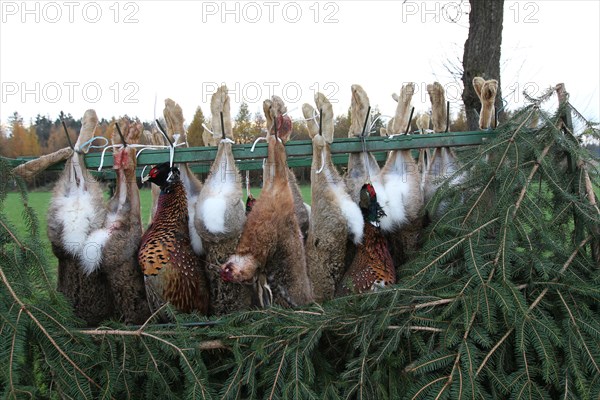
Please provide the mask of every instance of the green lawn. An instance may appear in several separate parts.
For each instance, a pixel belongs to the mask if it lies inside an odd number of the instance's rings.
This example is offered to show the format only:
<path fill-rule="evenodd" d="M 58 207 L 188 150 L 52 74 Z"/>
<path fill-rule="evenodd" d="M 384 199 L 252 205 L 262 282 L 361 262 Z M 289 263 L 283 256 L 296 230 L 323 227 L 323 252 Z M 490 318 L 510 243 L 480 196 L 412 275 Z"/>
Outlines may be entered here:
<path fill-rule="evenodd" d="M 47 211 L 50 203 L 52 192 L 31 192 L 29 195 L 28 204 L 36 211 L 40 224 L 40 235 L 44 242 L 44 246 L 51 262 L 55 264 L 55 260 L 52 255 L 50 243 L 47 239 Z M 9 193 L 5 205 L 5 212 L 9 219 L 16 227 L 18 232 L 21 234 L 26 234 L 26 227 L 23 221 L 22 213 L 24 208 L 22 199 L 18 193 Z M 142 220 L 144 224 L 148 221 L 151 204 L 151 191 L 146 189 L 140 191 L 141 197 L 141 202 Z M 305 202 L 309 204 L 311 200 L 310 185 L 305 185 L 300 187 Z M 252 193 L 257 199 L 260 194 L 260 188 L 251 188 Z"/>

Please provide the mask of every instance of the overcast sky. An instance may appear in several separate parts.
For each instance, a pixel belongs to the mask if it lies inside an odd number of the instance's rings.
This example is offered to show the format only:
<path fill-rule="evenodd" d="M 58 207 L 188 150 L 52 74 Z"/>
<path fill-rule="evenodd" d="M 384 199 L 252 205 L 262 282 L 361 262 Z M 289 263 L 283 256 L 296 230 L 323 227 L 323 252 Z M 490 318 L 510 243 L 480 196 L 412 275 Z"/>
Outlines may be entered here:
<path fill-rule="evenodd" d="M 315 91 L 321 90 L 333 101 L 335 113 L 345 113 L 350 103 L 350 86 L 356 82 L 365 88 L 373 106 L 378 106 L 384 114 L 393 114 L 394 104 L 390 94 L 399 90 L 403 82 L 417 82 L 417 94 L 412 101 L 419 112 L 430 108 L 424 87 L 436 79 L 445 85 L 454 111 L 460 108 L 460 88 L 445 67 L 448 62 L 459 63 L 468 31 L 468 2 L 428 1 L 242 1 L 27 1 L 1 1 L 0 5 L 0 121 L 4 122 L 17 110 L 27 122 L 38 113 L 53 118 L 62 110 L 79 118 L 87 108 L 94 108 L 100 117 L 135 115 L 146 121 L 161 115 L 165 98 L 170 97 L 181 104 L 188 124 L 199 105 L 207 116 L 210 96 L 219 84 L 226 83 L 230 89 L 234 114 L 242 101 L 248 102 L 252 113 L 261 109 L 262 100 L 273 94 L 284 97 L 294 118 L 301 118 L 301 103 L 312 102 Z M 526 89 L 534 95 L 559 82 L 564 82 L 575 106 L 587 117 L 598 120 L 600 115 L 600 1 L 515 1 L 505 0 L 502 54 L 502 87 L 504 98 L 512 109 L 523 101 L 521 92 Z"/>

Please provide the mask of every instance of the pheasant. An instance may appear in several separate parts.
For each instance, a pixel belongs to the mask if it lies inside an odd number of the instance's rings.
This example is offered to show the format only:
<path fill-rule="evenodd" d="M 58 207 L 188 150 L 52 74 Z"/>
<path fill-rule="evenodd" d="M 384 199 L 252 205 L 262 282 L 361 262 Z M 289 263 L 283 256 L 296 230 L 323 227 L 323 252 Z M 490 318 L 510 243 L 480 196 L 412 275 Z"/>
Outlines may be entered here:
<path fill-rule="evenodd" d="M 396 282 L 396 274 L 387 242 L 379 227 L 379 221 L 385 214 L 378 202 L 375 190 L 371 184 L 364 184 L 359 193 L 359 205 L 365 222 L 363 243 L 358 245 L 355 258 L 342 279 L 337 289 L 337 295 L 341 296 L 353 293 L 361 293 L 377 290 Z"/>
<path fill-rule="evenodd" d="M 178 168 L 169 167 L 169 163 L 164 163 L 154 167 L 150 172 L 148 180 L 160 187 L 161 191 L 158 201 L 157 210 L 152 223 L 142 237 L 141 245 L 138 254 L 138 259 L 145 276 L 147 291 L 151 308 L 155 311 L 166 302 L 170 303 L 179 311 L 186 313 L 197 311 L 205 315 L 208 311 L 209 301 L 209 291 L 204 269 L 200 263 L 200 259 L 193 253 L 188 224 L 188 211 L 186 193 Z"/>

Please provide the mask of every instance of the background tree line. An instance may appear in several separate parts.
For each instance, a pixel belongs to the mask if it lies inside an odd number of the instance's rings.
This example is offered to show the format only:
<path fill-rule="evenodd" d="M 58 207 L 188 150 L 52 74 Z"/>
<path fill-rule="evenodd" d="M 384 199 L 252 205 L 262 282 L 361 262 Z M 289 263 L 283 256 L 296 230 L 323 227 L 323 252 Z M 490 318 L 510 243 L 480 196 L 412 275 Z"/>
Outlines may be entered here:
<path fill-rule="evenodd" d="M 38 114 L 27 126 L 19 113 L 15 112 L 9 117 L 7 126 L 0 126 L 0 155 L 8 158 L 29 157 L 35 157 L 51 153 L 62 148 L 70 146 L 61 121 L 65 122 L 71 142 L 75 144 L 81 125 L 81 119 L 75 119 L 70 113 L 66 114 L 62 111 L 54 119 L 49 116 Z M 265 119 L 261 111 L 251 113 L 247 103 L 242 103 L 237 114 L 234 119 L 234 135 L 237 143 L 251 143 L 258 137 L 265 135 L 267 129 Z M 206 118 L 201 108 L 197 107 L 193 118 L 187 127 L 188 142 L 191 147 L 205 146 L 203 136 L 206 127 L 212 130 L 210 119 Z M 338 115 L 335 119 L 334 132 L 336 138 L 346 137 L 350 126 L 351 113 L 349 108 L 347 113 Z M 96 135 L 111 139 L 116 119 L 113 115 L 110 119 L 101 119 L 96 131 Z M 309 136 L 304 119 L 293 120 L 292 140 L 308 140 Z M 452 120 L 450 127 L 451 131 L 466 131 L 466 116 L 463 106 Z M 371 135 L 379 135 L 379 130 L 388 120 L 374 107 L 373 114 L 374 123 L 371 129 Z M 148 130 L 152 129 L 152 122 L 146 121 L 143 126 Z M 411 131 L 417 130 L 414 116 Z"/>

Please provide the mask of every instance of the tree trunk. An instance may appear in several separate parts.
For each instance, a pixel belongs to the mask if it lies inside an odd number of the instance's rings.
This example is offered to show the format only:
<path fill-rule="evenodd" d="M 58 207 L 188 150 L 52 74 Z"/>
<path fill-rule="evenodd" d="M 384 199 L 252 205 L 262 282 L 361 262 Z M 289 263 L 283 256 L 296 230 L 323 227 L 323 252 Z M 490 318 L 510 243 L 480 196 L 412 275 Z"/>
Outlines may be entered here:
<path fill-rule="evenodd" d="M 496 110 L 500 110 L 502 106 L 500 71 L 500 62 L 502 35 L 504 0 L 469 0 L 471 10 L 469 16 L 469 33 L 465 44 L 463 58 L 463 78 L 464 90 L 462 96 L 467 115 L 468 130 L 479 130 L 479 120 L 478 116 L 481 106 L 479 99 L 473 88 L 472 83 L 474 77 L 480 76 L 487 80 L 495 78 L 498 82 L 498 90 L 496 98 Z"/>

